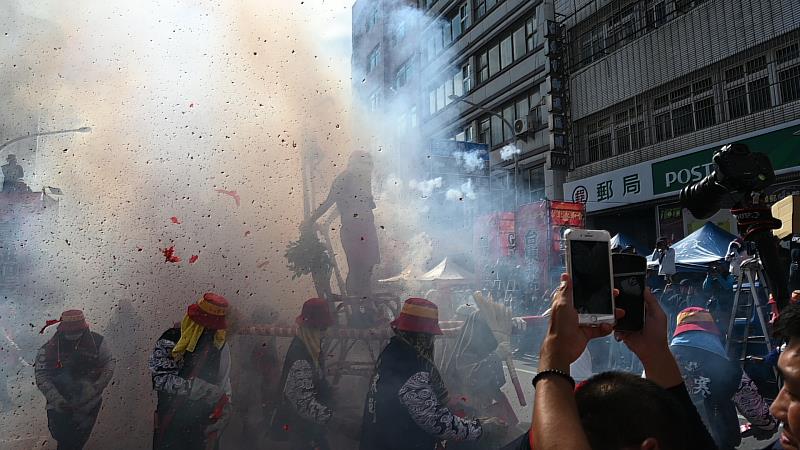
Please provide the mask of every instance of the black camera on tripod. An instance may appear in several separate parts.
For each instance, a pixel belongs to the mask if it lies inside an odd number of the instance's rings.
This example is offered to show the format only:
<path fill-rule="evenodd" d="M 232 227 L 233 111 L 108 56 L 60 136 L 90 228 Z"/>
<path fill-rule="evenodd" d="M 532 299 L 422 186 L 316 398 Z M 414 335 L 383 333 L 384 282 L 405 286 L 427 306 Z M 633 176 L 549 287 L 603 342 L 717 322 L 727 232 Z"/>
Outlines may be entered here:
<path fill-rule="evenodd" d="M 751 152 L 747 145 L 740 143 L 735 143 L 724 146 L 715 152 L 712 158 L 714 169 L 709 175 L 692 185 L 687 186 L 681 190 L 679 198 L 681 206 L 686 208 L 698 219 L 707 219 L 719 211 L 723 200 L 728 196 L 733 204 L 731 211 L 736 217 L 740 234 L 748 244 L 748 248 L 755 248 L 763 266 L 769 288 L 776 300 L 779 310 L 788 304 L 788 287 L 779 263 L 777 241 L 771 230 L 781 227 L 781 222 L 773 217 L 769 206 L 763 202 L 761 192 L 774 183 L 776 179 L 773 167 L 768 157 L 764 153 Z"/>
<path fill-rule="evenodd" d="M 775 172 L 769 159 L 765 154 L 751 152 L 745 144 L 735 143 L 724 146 L 713 154 L 712 161 L 715 167 L 713 172 L 695 184 L 687 186 L 680 192 L 680 204 L 689 210 L 696 218 L 703 219 L 709 218 L 717 212 L 725 195 L 734 194 L 739 194 L 743 197 L 762 190 L 774 183 L 775 179 Z"/>

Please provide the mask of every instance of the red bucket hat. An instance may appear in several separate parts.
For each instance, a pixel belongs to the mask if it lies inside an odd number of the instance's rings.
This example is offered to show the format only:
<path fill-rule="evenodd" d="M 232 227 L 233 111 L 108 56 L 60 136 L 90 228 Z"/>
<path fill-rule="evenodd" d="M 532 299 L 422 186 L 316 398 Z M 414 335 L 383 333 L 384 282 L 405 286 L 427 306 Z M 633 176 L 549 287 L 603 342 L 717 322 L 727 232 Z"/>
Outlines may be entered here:
<path fill-rule="evenodd" d="M 706 309 L 699 307 L 690 307 L 681 311 L 677 317 L 677 325 L 673 337 L 689 331 L 704 331 L 719 336 L 721 334 L 710 312 Z"/>
<path fill-rule="evenodd" d="M 80 310 L 67 310 L 62 313 L 58 324 L 57 331 L 64 332 L 74 332 L 86 330 L 90 327 L 89 326 L 85 319 L 84 313 Z"/>
<path fill-rule="evenodd" d="M 300 326 L 305 325 L 320 329 L 330 327 L 334 322 L 330 312 L 330 308 L 328 302 L 323 299 L 317 298 L 313 298 L 306 301 L 302 307 L 301 313 L 296 319 L 296 323 Z"/>
<path fill-rule="evenodd" d="M 404 303 L 399 316 L 395 320 L 391 322 L 391 326 L 400 331 L 424 333 L 436 335 L 442 335 L 438 320 L 438 307 L 433 303 L 425 299 L 419 298 L 409 298 Z"/>
<path fill-rule="evenodd" d="M 227 324 L 225 318 L 227 309 L 229 305 L 228 301 L 223 297 L 214 293 L 206 293 L 198 302 L 188 306 L 187 314 L 191 320 L 206 328 L 216 330 L 223 330 L 227 328 Z"/>

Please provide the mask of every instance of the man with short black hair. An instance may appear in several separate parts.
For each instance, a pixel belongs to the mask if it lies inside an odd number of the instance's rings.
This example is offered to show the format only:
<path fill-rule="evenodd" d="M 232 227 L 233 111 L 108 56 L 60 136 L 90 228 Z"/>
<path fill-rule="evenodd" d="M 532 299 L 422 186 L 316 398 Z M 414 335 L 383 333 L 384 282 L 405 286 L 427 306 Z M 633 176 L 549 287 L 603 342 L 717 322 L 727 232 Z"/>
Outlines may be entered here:
<path fill-rule="evenodd" d="M 783 379 L 783 385 L 778 395 L 771 406 L 770 411 L 775 418 L 783 424 L 783 430 L 780 442 L 784 450 L 795 450 L 800 449 L 800 305 L 792 304 L 783 309 L 775 328 L 775 333 L 788 341 L 778 360 L 778 367 Z"/>
<path fill-rule="evenodd" d="M 684 411 L 681 406 L 669 392 L 651 381 L 629 373 L 617 372 L 605 372 L 593 377 L 576 389 L 575 399 L 581 419 L 581 423 L 593 450 L 615 450 L 625 448 L 658 448 L 662 450 L 690 448 L 686 433 L 677 433 L 676 430 L 686 430 L 687 422 Z M 620 434 L 619 429 L 622 423 L 628 432 Z M 658 443 L 658 447 L 646 447 L 654 443 Z"/>

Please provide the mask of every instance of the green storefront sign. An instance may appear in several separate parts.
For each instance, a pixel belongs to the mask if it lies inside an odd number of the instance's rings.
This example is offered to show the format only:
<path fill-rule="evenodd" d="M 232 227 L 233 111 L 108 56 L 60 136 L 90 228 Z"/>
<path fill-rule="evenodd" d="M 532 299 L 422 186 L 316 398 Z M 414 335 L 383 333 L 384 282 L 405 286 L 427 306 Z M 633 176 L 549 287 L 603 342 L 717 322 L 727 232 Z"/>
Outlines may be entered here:
<path fill-rule="evenodd" d="M 658 162 L 652 164 L 652 174 L 654 195 L 662 194 L 677 191 L 690 184 L 697 182 L 713 170 L 711 160 L 713 153 L 719 148 L 715 146 L 704 149 L 678 157 Z M 765 153 L 771 161 L 776 171 L 800 166 L 800 137 L 792 134 L 799 129 L 795 127 L 789 127 L 783 129 L 741 140 L 740 142 L 745 143 L 752 151 Z"/>

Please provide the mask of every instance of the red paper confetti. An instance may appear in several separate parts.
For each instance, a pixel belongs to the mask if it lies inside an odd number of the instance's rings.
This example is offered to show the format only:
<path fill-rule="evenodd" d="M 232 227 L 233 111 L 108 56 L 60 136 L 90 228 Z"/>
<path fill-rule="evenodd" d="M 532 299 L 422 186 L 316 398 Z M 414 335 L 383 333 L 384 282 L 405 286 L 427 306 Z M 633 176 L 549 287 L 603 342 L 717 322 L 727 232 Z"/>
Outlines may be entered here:
<path fill-rule="evenodd" d="M 239 194 L 235 191 L 230 191 L 222 189 L 215 189 L 216 192 L 223 194 L 228 195 L 234 198 L 237 207 L 240 206 L 240 198 Z"/>
<path fill-rule="evenodd" d="M 284 424 L 282 427 L 283 431 L 288 432 L 289 430 L 289 426 L 288 424 Z"/>
<path fill-rule="evenodd" d="M 175 250 L 174 245 L 169 247 L 162 250 L 162 252 L 165 258 L 165 262 L 168 262 L 177 263 L 181 261 L 180 257 L 174 254 Z"/>
<path fill-rule="evenodd" d="M 199 257 L 198 255 L 192 255 L 189 260 L 189 263 L 192 264 L 196 262 Z"/>
<path fill-rule="evenodd" d="M 181 222 L 176 216 L 172 216 L 170 219 L 173 224 L 181 224 Z"/>

